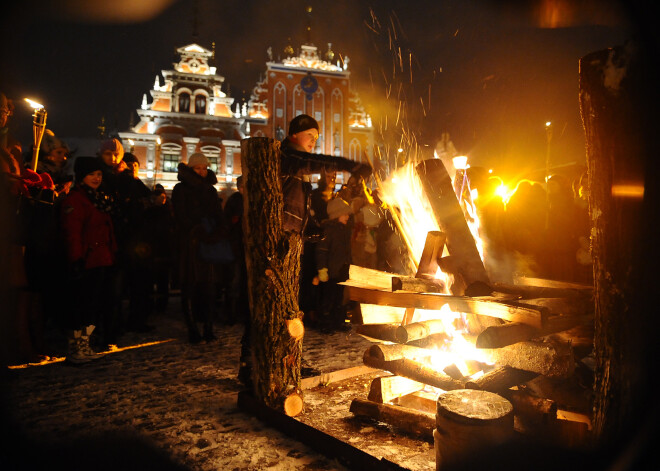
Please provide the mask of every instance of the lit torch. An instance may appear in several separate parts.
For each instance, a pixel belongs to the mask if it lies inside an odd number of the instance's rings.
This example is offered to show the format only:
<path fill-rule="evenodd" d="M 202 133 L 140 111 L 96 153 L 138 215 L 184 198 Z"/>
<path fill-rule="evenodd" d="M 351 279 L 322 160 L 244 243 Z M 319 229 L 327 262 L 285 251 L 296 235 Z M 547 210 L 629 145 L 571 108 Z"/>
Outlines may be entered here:
<path fill-rule="evenodd" d="M 36 172 L 38 160 L 38 155 L 40 146 L 44 132 L 45 133 L 47 113 L 44 106 L 32 100 L 26 98 L 25 101 L 34 109 L 33 118 L 33 139 L 34 143 L 33 148 L 33 154 L 31 164 L 31 169 Z"/>

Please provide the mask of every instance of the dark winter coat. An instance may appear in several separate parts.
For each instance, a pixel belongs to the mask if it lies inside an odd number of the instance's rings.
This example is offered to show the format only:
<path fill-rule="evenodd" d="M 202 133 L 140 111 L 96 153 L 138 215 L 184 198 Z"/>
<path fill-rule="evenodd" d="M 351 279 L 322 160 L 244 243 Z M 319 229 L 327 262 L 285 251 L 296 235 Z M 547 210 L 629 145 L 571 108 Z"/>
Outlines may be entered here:
<path fill-rule="evenodd" d="M 323 169 L 327 171 L 343 171 L 361 174 L 365 179 L 372 173 L 369 165 L 359 163 L 343 157 L 338 157 L 320 154 L 307 153 L 303 149 L 286 138 L 281 144 L 281 177 L 284 202 L 283 223 L 283 229 L 289 231 L 302 232 L 305 227 L 309 213 L 310 201 L 310 196 L 312 189 L 311 184 L 303 180 L 303 176 L 318 173 Z"/>
<path fill-rule="evenodd" d="M 178 167 L 178 177 L 179 183 L 174 187 L 171 198 L 174 211 L 174 215 L 179 246 L 180 268 L 180 280 L 184 287 L 189 287 L 199 282 L 212 282 L 219 276 L 212 264 L 202 260 L 199 254 L 199 243 L 204 242 L 213 242 L 223 237 L 227 237 L 225 225 L 223 221 L 221 201 L 214 185 L 218 181 L 215 175 L 210 169 L 204 179 L 189 167 L 182 163 Z M 211 233 L 207 232 L 205 228 L 209 223 L 214 229 Z"/>
<path fill-rule="evenodd" d="M 85 192 L 80 186 L 76 186 L 70 192 L 62 204 L 62 228 L 67 247 L 68 260 L 72 264 L 82 263 L 85 269 L 100 267 L 111 266 L 115 263 L 115 257 L 117 246 L 114 234 L 112 219 L 109 213 L 97 209 Z"/>
<path fill-rule="evenodd" d="M 323 237 L 317 246 L 316 251 L 317 269 L 327 268 L 329 278 L 337 280 L 344 281 L 348 273 L 348 267 L 351 263 L 351 247 L 352 225 L 349 223 L 343 224 L 336 219 L 332 219 L 322 223 L 323 233 Z"/>

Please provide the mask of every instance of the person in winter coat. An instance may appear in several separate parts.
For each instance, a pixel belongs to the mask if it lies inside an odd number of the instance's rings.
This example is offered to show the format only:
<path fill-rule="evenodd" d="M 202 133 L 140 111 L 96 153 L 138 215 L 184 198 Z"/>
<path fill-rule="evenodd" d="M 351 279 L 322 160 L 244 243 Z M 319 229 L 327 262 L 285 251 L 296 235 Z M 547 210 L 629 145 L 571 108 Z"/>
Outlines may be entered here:
<path fill-rule="evenodd" d="M 67 361 L 74 363 L 84 363 L 99 357 L 90 344 L 90 336 L 99 322 L 106 333 L 113 330 L 112 312 L 108 308 L 111 304 L 112 291 L 111 286 L 112 272 L 116 259 L 117 248 L 111 214 L 114 209 L 114 200 L 99 189 L 102 181 L 102 172 L 98 159 L 91 157 L 77 157 L 74 166 L 76 184 L 62 204 L 62 222 L 63 236 L 66 244 L 69 269 L 69 283 L 71 298 L 75 304 L 67 323 L 69 328 Z"/>
<path fill-rule="evenodd" d="M 216 296 L 216 283 L 220 278 L 224 263 L 231 263 L 233 257 L 231 253 L 220 254 L 218 258 L 211 258 L 219 254 L 213 250 L 221 246 L 223 242 L 227 242 L 225 248 L 230 247 L 223 222 L 221 201 L 214 185 L 218 182 L 214 172 L 208 168 L 208 160 L 203 153 L 195 153 L 189 157 L 188 165 L 181 163 L 178 167 L 178 184 L 174 187 L 171 198 L 173 206 L 179 244 L 180 280 L 182 309 L 189 333 L 189 342 L 198 343 L 203 339 L 210 342 L 216 338 L 213 332 L 213 321 Z M 203 338 L 199 332 L 197 322 L 203 323 Z M 203 249 L 207 248 L 214 253 L 206 252 L 208 257 L 204 256 Z"/>
<path fill-rule="evenodd" d="M 346 158 L 320 154 L 312 154 L 319 136 L 320 128 L 317 121 L 309 115 L 301 114 L 292 119 L 289 125 L 288 134 L 282 143 L 280 156 L 281 162 L 280 167 L 283 197 L 283 210 L 282 225 L 284 230 L 303 234 L 310 212 L 310 197 L 312 189 L 311 183 L 307 179 L 310 175 L 323 171 L 328 172 L 347 171 L 367 179 L 373 169 L 368 165 L 359 163 Z M 248 321 L 245 328 L 242 344 L 239 372 L 239 380 L 246 386 L 250 387 L 251 369 L 250 326 Z M 315 375 L 316 370 L 306 365 L 303 358 L 302 376 Z"/>
<path fill-rule="evenodd" d="M 346 330 L 346 307 L 343 297 L 343 286 L 338 284 L 349 279 L 349 270 L 351 262 L 351 238 L 353 229 L 351 217 L 353 213 L 349 204 L 340 197 L 336 197 L 328 202 L 327 209 L 329 219 L 323 222 L 323 236 L 316 250 L 316 256 L 318 271 L 318 278 L 322 285 L 320 322 L 322 330 L 330 331 L 335 330 Z"/>

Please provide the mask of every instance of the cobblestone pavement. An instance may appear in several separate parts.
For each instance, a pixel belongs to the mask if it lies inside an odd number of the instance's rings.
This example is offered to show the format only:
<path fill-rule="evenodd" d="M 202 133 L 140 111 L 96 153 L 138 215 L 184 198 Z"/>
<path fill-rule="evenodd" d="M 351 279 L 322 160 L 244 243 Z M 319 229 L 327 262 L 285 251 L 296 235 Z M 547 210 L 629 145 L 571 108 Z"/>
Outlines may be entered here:
<path fill-rule="evenodd" d="M 242 470 L 344 470 L 343 466 L 238 410 L 236 403 L 241 386 L 237 380 L 242 325 L 216 326 L 217 342 L 188 345 L 186 330 L 173 301 L 166 312 L 151 320 L 156 329 L 148 334 L 125 334 L 120 340 L 117 350 L 90 364 L 73 366 L 60 359 L 46 364 L 13 369 L 3 391 L 7 415 L 2 470 L 46 469 L 53 466 L 61 466 L 65 469 L 117 470 L 136 469 Z M 369 341 L 353 333 L 322 334 L 309 329 L 305 335 L 304 358 L 325 373 L 359 365 Z"/>

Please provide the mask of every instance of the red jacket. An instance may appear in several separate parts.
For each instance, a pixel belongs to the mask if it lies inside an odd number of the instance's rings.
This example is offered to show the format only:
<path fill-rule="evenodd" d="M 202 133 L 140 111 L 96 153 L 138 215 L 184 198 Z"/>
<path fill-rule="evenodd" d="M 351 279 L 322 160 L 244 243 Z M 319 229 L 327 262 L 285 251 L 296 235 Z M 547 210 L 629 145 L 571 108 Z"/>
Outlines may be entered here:
<path fill-rule="evenodd" d="M 75 187 L 62 203 L 62 226 L 67 246 L 68 259 L 71 263 L 84 260 L 84 269 L 113 265 L 115 261 L 115 255 L 117 248 L 111 216 L 107 213 L 97 209 L 90 200 L 82 189 Z"/>

